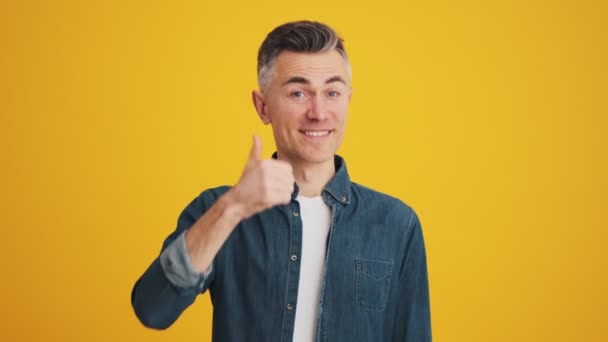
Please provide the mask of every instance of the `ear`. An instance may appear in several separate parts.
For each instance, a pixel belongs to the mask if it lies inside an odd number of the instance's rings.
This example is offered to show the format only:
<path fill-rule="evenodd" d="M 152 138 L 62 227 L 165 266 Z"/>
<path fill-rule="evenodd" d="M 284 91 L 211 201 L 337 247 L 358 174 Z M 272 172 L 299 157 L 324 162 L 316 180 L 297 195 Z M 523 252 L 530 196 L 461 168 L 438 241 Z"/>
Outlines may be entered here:
<path fill-rule="evenodd" d="M 348 100 L 349 104 L 352 98 L 352 95 L 353 91 L 352 86 L 349 90 L 349 95 Z"/>
<path fill-rule="evenodd" d="M 266 104 L 265 106 L 264 96 L 261 92 L 257 90 L 253 90 L 252 93 L 252 98 L 253 104 L 260 118 L 265 125 L 271 123 L 270 116 L 266 110 Z"/>

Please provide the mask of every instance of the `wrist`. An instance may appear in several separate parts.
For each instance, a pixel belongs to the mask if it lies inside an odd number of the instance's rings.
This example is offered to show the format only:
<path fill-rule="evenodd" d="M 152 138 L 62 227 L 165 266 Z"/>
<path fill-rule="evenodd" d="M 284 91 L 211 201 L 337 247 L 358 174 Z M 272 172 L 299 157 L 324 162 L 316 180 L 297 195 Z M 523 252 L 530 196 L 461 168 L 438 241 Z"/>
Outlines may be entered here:
<path fill-rule="evenodd" d="M 222 207 L 222 216 L 226 216 L 226 217 L 236 221 L 237 223 L 248 217 L 252 215 L 252 214 L 248 212 L 246 204 L 241 201 L 238 195 L 238 189 L 235 187 L 231 187 L 220 199 Z"/>

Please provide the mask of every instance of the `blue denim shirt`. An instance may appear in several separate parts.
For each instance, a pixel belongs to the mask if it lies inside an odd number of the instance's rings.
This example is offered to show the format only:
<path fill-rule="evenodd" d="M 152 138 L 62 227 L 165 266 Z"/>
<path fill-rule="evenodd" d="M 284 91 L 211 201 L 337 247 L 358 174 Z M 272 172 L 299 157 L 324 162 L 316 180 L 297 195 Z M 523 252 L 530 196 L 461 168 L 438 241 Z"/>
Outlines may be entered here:
<path fill-rule="evenodd" d="M 229 187 L 224 186 L 204 191 L 185 208 L 178 220 L 177 229 L 165 240 L 161 253 L 135 284 L 131 299 L 136 315 L 145 326 L 158 329 L 166 329 L 193 303 L 197 295 L 209 290 L 213 306 L 213 341 L 229 342 L 238 341 L 292 341 L 299 280 L 302 227 L 296 185 L 290 204 L 271 208 L 240 222 L 223 245 L 206 272 L 197 274 L 190 263 L 185 245 L 184 233 Z M 327 245 L 324 278 L 322 285 L 316 335 L 316 342 L 392 341 L 413 342 L 431 341 L 430 307 L 425 249 L 420 222 L 415 212 L 399 200 L 350 181 L 343 158 L 335 156 L 336 173 L 321 194 L 325 202 L 333 211 Z"/>

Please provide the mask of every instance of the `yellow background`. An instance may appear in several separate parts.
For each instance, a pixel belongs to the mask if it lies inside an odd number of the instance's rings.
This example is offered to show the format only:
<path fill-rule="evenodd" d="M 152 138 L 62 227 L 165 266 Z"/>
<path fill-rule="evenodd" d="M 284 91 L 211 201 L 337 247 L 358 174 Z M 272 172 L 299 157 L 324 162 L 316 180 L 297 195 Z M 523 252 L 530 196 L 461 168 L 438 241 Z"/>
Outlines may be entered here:
<path fill-rule="evenodd" d="M 274 150 L 270 128 L 258 122 L 249 95 L 255 85 L 256 52 L 263 38 L 276 25 L 301 18 L 328 22 L 344 36 L 354 69 L 354 92 L 346 137 L 341 150 L 354 180 L 403 199 L 419 211 L 427 243 L 434 341 L 608 341 L 606 310 L 608 306 L 607 205 L 607 13 L 605 1 L 407 1 L 310 1 L 211 2 L 205 1 L 3 1 L 0 5 L 0 80 L 1 230 L 0 341 L 208 341 L 211 335 L 211 307 L 208 295 L 200 296 L 173 327 L 162 332 L 146 329 L 137 322 L 130 305 L 131 286 L 156 256 L 184 206 L 203 189 L 222 184 L 233 184 L 241 173 L 254 133 L 261 134 L 266 157 Z"/>

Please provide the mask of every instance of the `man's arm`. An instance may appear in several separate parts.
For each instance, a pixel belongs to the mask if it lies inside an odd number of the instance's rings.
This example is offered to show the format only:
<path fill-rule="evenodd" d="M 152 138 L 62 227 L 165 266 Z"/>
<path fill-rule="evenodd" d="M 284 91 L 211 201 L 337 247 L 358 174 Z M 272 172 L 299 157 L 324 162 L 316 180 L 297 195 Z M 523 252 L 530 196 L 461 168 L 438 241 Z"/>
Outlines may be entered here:
<path fill-rule="evenodd" d="M 161 253 L 134 285 L 131 298 L 133 308 L 138 318 L 145 326 L 158 329 L 166 329 L 178 318 L 185 309 L 193 303 L 197 294 L 205 292 L 213 281 L 213 260 L 228 237 L 241 220 L 273 206 L 290 202 L 294 180 L 291 167 L 288 163 L 276 160 L 261 160 L 261 143 L 258 137 L 254 137 L 254 143 L 246 166 L 238 183 L 215 201 L 210 197 L 211 191 L 204 192 L 185 209 L 179 217 L 177 230 L 166 239 Z"/>
<path fill-rule="evenodd" d="M 412 212 L 412 217 L 409 225 L 407 235 L 407 248 L 405 260 L 400 276 L 400 282 L 401 286 L 397 311 L 397 316 L 395 321 L 394 342 L 432 342 L 429 290 L 426 256 L 424 241 L 420 222 L 415 212 Z"/>
<path fill-rule="evenodd" d="M 207 290 L 213 277 L 213 271 L 210 260 L 207 264 L 204 272 L 194 266 L 188 253 L 186 236 L 188 231 L 199 230 L 207 230 L 214 238 L 206 238 L 217 243 L 217 239 L 222 233 L 227 234 L 238 224 L 238 217 L 234 209 L 234 204 L 229 191 L 220 197 L 209 209 L 205 211 L 206 203 L 211 196 L 211 192 L 205 192 L 191 203 L 180 215 L 177 230 L 165 240 L 161 253 L 154 261 L 136 283 L 132 291 L 131 301 L 135 312 L 140 321 L 147 327 L 158 329 L 166 329 L 180 316 L 182 312 L 194 302 L 196 295 Z M 207 242 L 207 248 L 215 250 L 220 249 Z M 203 212 L 198 220 L 194 219 Z"/>

